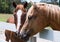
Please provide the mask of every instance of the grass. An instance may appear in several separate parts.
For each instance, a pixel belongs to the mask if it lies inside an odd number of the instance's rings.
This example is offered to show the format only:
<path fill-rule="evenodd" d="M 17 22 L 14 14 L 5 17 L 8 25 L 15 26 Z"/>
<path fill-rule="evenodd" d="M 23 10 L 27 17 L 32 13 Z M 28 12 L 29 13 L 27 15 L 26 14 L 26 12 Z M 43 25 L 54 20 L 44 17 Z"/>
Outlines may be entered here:
<path fill-rule="evenodd" d="M 4 14 L 0 13 L 0 21 L 6 22 L 8 18 L 12 16 L 14 14 Z"/>

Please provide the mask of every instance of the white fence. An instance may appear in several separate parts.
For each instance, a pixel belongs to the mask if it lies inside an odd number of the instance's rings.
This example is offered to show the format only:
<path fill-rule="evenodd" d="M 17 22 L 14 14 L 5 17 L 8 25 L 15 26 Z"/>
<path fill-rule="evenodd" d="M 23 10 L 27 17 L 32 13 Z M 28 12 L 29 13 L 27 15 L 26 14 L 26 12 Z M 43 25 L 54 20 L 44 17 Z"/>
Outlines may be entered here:
<path fill-rule="evenodd" d="M 32 37 L 30 38 L 28 42 L 60 42 L 60 31 L 56 31 L 48 29 L 44 29 L 42 32 L 38 33 Z M 15 32 L 16 31 L 15 26 L 16 25 L 8 23 L 0 22 L 0 34 L 1 32 L 0 38 L 4 36 L 5 35 L 1 36 L 3 34 L 1 33 L 4 28 L 4 30 L 7 29 Z M 0 41 L 1 42 L 2 42 L 1 38 Z M 46 27 L 49 28 L 51 27 Z M 13 29 L 12 30 L 12 28 L 13 28 Z M 4 41 L 4 40 L 3 39 L 3 41 Z"/>
<path fill-rule="evenodd" d="M 31 37 L 35 40 L 32 40 L 32 41 L 37 42 L 60 42 L 60 31 L 56 31 L 47 29 L 44 29 L 43 31 L 37 34 L 33 37 Z M 47 28 L 49 28 L 48 26 Z M 31 38 L 30 40 L 31 42 Z"/>

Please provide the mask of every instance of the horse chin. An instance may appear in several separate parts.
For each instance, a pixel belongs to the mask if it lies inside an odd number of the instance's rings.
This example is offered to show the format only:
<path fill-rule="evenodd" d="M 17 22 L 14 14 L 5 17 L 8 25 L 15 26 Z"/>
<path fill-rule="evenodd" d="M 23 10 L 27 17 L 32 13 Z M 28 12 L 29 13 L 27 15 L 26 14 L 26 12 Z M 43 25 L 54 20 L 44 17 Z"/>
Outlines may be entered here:
<path fill-rule="evenodd" d="M 25 34 L 21 35 L 21 38 L 25 40 L 26 41 L 28 41 L 30 36 L 31 36 L 31 34 L 33 31 L 33 29 L 30 29 L 25 32 L 23 33 Z"/>
<path fill-rule="evenodd" d="M 29 36 L 26 34 L 24 34 L 22 35 L 15 32 L 14 36 L 15 34 L 15 38 L 16 37 L 21 39 L 25 41 L 28 41 L 29 40 Z"/>
<path fill-rule="evenodd" d="M 25 40 L 23 41 L 28 41 L 29 40 L 29 36 L 27 35 L 23 36 L 21 36 L 21 39 Z"/>
<path fill-rule="evenodd" d="M 34 31 L 31 29 L 30 29 L 26 31 L 21 34 L 20 33 L 16 33 L 16 36 L 19 37 L 19 38 L 25 40 L 23 41 L 28 41 L 30 36 L 32 35 L 30 34 Z"/>

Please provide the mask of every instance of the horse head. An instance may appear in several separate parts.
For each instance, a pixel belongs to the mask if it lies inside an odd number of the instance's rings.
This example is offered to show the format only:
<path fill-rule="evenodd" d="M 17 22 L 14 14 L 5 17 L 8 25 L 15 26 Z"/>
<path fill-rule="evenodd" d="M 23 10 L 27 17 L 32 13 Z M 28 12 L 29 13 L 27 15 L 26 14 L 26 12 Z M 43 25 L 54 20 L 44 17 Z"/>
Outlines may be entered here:
<path fill-rule="evenodd" d="M 19 32 L 21 28 L 24 23 L 26 18 L 26 14 L 27 12 L 26 8 L 28 4 L 29 3 L 25 2 L 22 4 L 17 4 L 14 2 L 13 1 L 13 5 L 15 9 L 13 13 L 14 15 L 14 19 L 17 30 L 17 32 L 21 33 Z"/>
<path fill-rule="evenodd" d="M 22 38 L 26 39 L 27 38 L 28 40 L 29 37 L 34 35 L 44 29 L 44 27 L 48 26 L 49 22 L 48 24 L 48 18 L 45 16 L 47 12 L 46 13 L 46 9 L 45 4 L 34 4 L 36 5 L 32 5 L 28 11 L 27 14 L 25 22 L 23 26 L 22 27 L 21 32 L 20 30 L 20 35 L 22 35 Z"/>

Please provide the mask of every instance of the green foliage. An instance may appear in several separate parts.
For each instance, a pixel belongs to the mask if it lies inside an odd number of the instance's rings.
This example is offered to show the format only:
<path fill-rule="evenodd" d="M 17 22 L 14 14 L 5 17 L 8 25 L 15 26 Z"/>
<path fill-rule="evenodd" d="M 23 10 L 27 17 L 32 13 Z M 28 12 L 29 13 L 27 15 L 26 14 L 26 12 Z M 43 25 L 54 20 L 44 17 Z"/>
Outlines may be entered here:
<path fill-rule="evenodd" d="M 8 4 L 7 0 L 0 0 L 0 13 L 9 13 L 10 12 L 9 9 L 9 2 Z"/>
<path fill-rule="evenodd" d="M 7 13 L 11 14 L 12 13 L 14 8 L 13 9 L 12 2 L 15 1 L 16 3 L 20 3 L 20 0 L 0 0 L 0 13 Z"/>

